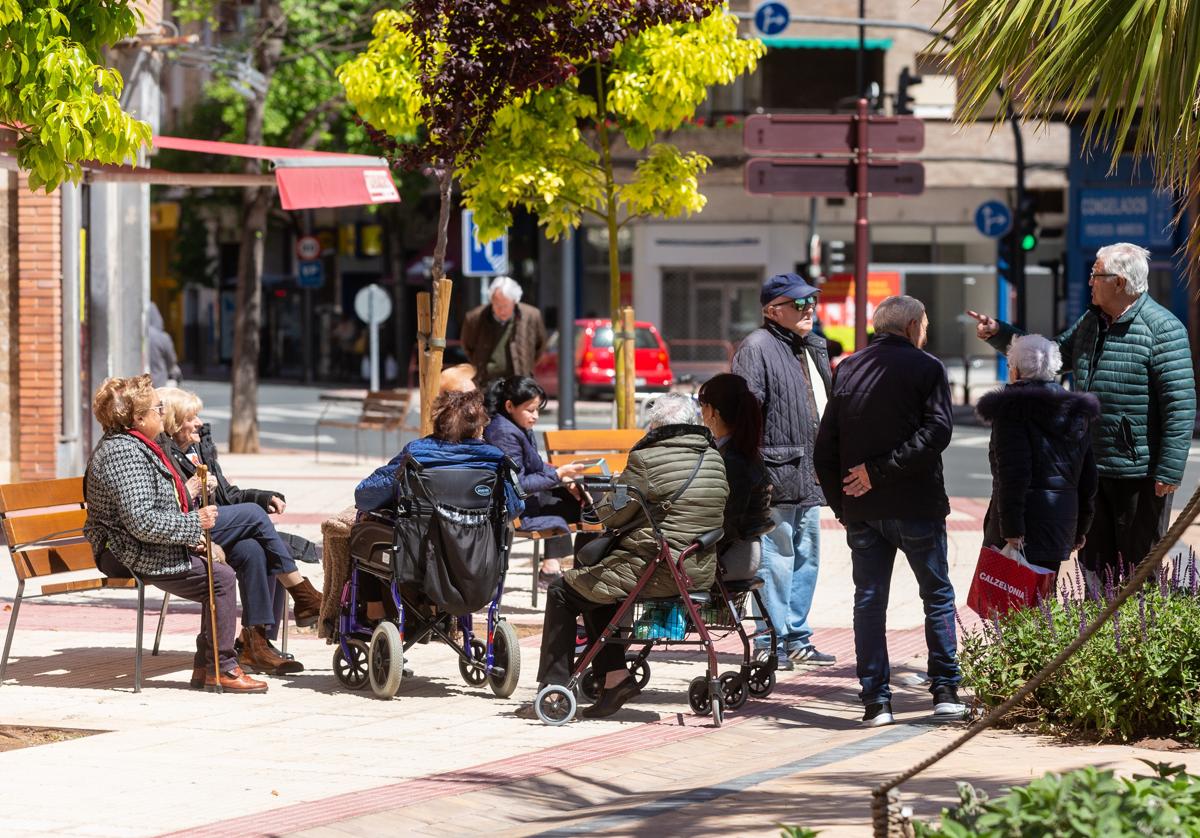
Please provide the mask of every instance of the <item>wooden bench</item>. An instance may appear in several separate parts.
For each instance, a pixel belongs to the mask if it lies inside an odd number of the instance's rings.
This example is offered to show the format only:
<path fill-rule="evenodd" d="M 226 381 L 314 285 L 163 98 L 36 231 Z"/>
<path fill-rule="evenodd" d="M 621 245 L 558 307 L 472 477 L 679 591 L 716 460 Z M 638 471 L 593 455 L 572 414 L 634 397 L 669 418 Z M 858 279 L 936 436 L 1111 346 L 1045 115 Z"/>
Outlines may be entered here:
<path fill-rule="evenodd" d="M 385 461 L 391 457 L 387 449 L 387 434 L 394 431 L 399 435 L 406 431 L 420 432 L 419 425 L 409 422 L 413 390 L 382 390 L 368 392 L 363 400 L 360 415 L 355 419 L 334 418 L 327 416 L 333 404 L 328 404 L 314 426 L 314 457 L 319 460 L 319 434 L 322 427 L 352 429 L 355 433 L 355 463 L 359 458 L 359 432 L 365 430 L 381 432 L 381 453 Z"/>
<path fill-rule="evenodd" d="M 611 473 L 615 474 L 625 470 L 630 450 L 646 433 L 640 429 L 601 429 L 597 430 L 548 430 L 544 432 L 547 460 L 551 465 L 558 466 L 582 459 L 604 458 Z M 542 540 L 562 533 L 553 530 L 525 531 L 517 530 L 516 536 L 530 540 L 533 545 L 532 570 L 532 604 L 536 607 L 538 603 L 538 591 L 537 576 L 539 570 Z M 592 530 L 599 527 L 572 525 L 569 531 Z M 585 473 L 591 475 L 600 474 L 600 468 L 589 468 Z"/>
<path fill-rule="evenodd" d="M 82 529 L 87 517 L 83 493 L 83 477 L 74 477 L 43 481 L 0 485 L 0 523 L 11 554 L 18 583 L 0 663 L 0 685 L 4 679 L 15 629 L 27 581 L 33 580 L 39 587 L 39 592 L 29 598 L 89 590 L 137 588 L 138 598 L 134 692 L 140 692 L 142 675 L 142 643 L 145 603 L 145 588 L 143 582 L 131 574 L 128 578 L 104 577 L 96 566 L 91 546 L 83 537 Z M 91 571 L 98 575 L 60 581 L 51 581 L 66 574 Z M 153 654 L 157 654 L 166 608 L 164 599 Z"/>

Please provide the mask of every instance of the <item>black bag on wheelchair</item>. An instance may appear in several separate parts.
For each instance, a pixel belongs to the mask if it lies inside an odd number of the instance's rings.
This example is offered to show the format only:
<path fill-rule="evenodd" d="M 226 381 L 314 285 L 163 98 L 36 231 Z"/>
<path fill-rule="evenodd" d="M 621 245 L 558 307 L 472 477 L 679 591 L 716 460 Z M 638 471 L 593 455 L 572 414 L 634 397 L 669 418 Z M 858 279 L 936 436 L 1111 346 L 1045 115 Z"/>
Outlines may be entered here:
<path fill-rule="evenodd" d="M 400 513 L 395 525 L 395 580 L 401 584 L 410 583 L 419 589 L 440 611 L 456 615 L 473 613 L 493 601 L 505 570 L 509 532 L 505 511 L 503 469 L 442 467 L 424 469 L 411 458 L 401 463 L 398 504 Z"/>

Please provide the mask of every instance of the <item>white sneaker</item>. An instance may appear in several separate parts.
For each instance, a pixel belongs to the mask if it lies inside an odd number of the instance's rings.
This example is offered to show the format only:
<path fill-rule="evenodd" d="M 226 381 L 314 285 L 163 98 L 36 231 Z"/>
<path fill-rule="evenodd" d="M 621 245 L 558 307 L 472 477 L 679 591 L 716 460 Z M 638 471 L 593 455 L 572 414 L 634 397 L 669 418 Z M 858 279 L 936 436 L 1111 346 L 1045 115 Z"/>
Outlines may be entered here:
<path fill-rule="evenodd" d="M 967 707 L 959 698 L 955 689 L 951 688 L 943 688 L 934 692 L 934 711 L 933 715 L 935 719 L 956 720 L 964 718 L 967 712 Z"/>
<path fill-rule="evenodd" d="M 867 706 L 861 724 L 866 727 L 878 727 L 894 724 L 894 716 L 890 702 L 883 702 Z"/>

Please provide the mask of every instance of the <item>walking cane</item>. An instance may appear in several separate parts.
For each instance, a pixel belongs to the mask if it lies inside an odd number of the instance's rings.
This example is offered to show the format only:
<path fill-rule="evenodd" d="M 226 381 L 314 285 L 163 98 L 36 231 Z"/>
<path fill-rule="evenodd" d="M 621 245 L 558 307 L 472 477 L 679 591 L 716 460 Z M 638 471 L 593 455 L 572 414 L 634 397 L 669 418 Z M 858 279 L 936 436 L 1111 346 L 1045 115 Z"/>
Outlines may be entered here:
<path fill-rule="evenodd" d="M 213 691 L 217 693 L 223 693 L 220 681 L 220 670 L 217 634 L 217 619 L 214 587 L 213 552 L 211 533 L 210 529 L 204 529 L 204 542 L 205 546 L 208 594 L 208 602 L 210 622 L 210 638 L 212 646 L 212 662 L 214 673 L 214 682 Z M 201 464 L 196 467 L 196 475 L 199 479 L 201 484 L 201 508 L 209 506 L 209 493 L 207 481 L 208 470 L 206 465 Z"/>

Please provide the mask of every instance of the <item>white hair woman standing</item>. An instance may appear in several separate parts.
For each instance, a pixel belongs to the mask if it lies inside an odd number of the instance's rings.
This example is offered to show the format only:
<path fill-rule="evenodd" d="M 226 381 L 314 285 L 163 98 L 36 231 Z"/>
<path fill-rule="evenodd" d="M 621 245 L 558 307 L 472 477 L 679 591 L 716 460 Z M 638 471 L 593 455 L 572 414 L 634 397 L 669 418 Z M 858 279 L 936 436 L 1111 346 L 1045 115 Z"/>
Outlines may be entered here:
<path fill-rule="evenodd" d="M 1093 394 L 1068 392 L 1053 381 L 1063 364 L 1058 345 L 1040 335 L 1026 335 L 1013 340 L 1008 353 L 1012 382 L 981 398 L 976 412 L 992 429 L 989 452 L 993 483 L 992 497 L 984 523 L 984 543 L 990 546 L 1012 545 L 1021 548 L 1030 563 L 1056 571 L 1073 550 L 1081 548 L 1093 517 L 1097 474 L 1090 438 L 1092 423 L 1100 416 L 1100 403 Z"/>

